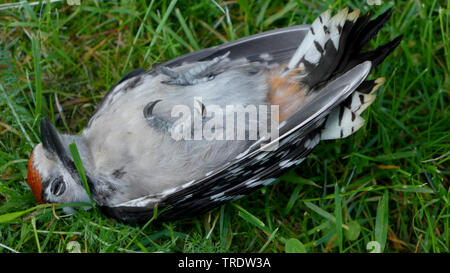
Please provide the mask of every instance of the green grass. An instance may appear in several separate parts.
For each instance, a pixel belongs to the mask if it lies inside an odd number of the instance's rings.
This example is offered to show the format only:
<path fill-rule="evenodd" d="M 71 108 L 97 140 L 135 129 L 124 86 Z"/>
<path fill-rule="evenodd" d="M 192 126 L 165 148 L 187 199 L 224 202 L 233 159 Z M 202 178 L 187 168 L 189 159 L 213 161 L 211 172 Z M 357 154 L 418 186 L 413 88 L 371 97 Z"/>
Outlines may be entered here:
<path fill-rule="evenodd" d="M 65 252 L 69 241 L 78 241 L 83 252 L 320 252 L 449 252 L 450 240 L 449 176 L 450 124 L 449 105 L 450 35 L 449 22 L 450 4 L 443 1 L 385 1 L 382 7 L 367 6 L 363 1 L 280 1 L 228 1 L 226 6 L 209 1 L 175 1 L 86 1 L 76 8 L 60 3 L 43 6 L 28 6 L 0 11 L 0 252 Z M 37 205 L 25 181 L 28 158 L 33 146 L 39 142 L 39 118 L 47 117 L 54 121 L 60 130 L 67 133 L 77 133 L 81 131 L 104 94 L 127 72 L 139 67 L 150 69 L 153 63 L 165 61 L 189 52 L 267 30 L 296 24 L 311 23 L 314 18 L 328 8 L 337 9 L 347 7 L 371 10 L 378 14 L 390 6 L 394 9 L 392 19 L 370 46 L 380 45 L 400 34 L 405 34 L 400 47 L 378 67 L 372 77 L 385 76 L 387 80 L 375 102 L 363 116 L 367 121 L 365 126 L 353 136 L 343 140 L 322 142 L 305 162 L 282 177 L 272 186 L 261 189 L 234 203 L 230 203 L 201 216 L 170 222 L 150 222 L 145 225 L 127 225 L 108 218 L 95 209 L 87 211 L 80 210 L 75 216 L 66 217 L 61 209 L 46 205 Z"/>

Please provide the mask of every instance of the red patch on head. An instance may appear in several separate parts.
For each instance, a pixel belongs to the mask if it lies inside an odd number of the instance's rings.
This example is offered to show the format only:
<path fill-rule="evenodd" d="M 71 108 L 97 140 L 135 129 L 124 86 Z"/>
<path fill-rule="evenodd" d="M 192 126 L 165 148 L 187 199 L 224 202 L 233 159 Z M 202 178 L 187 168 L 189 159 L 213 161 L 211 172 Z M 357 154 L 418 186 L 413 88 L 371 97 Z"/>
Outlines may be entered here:
<path fill-rule="evenodd" d="M 29 162 L 28 167 L 27 182 L 38 202 L 41 204 L 43 203 L 42 198 L 42 190 L 41 177 L 38 171 L 34 168 L 33 163 L 33 153 L 31 153 Z"/>

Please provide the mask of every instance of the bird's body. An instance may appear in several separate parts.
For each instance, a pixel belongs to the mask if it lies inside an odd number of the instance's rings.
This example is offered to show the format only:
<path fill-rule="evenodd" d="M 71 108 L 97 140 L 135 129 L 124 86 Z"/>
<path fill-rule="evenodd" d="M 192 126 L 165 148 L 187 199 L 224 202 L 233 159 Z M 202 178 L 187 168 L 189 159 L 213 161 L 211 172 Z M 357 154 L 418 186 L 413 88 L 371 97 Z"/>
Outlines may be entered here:
<path fill-rule="evenodd" d="M 153 113 L 164 120 L 174 123 L 177 119 L 170 114 L 174 105 L 184 105 L 193 111 L 196 104 L 195 98 L 200 98 L 207 109 L 209 105 L 219 105 L 224 111 L 227 105 L 268 105 L 267 95 L 268 89 L 267 79 L 269 70 L 261 68 L 257 74 L 250 73 L 255 66 L 239 66 L 233 65 L 209 82 L 201 83 L 201 88 L 197 85 L 181 86 L 161 84 L 167 75 L 144 73 L 121 83 L 112 90 L 111 101 L 104 101 L 108 106 L 96 112 L 88 126 L 79 137 L 82 156 L 86 166 L 87 172 L 99 175 L 120 193 L 117 198 L 109 198 L 105 204 L 115 204 L 153 193 L 161 192 L 198 178 L 230 161 L 251 145 L 253 141 L 239 141 L 235 139 L 211 140 L 184 140 L 176 141 L 168 131 L 163 128 L 156 128 L 149 125 L 143 114 L 143 110 L 148 103 L 164 98 L 155 108 Z M 253 90 L 251 96 L 241 90 Z M 183 70 L 187 67 L 181 66 L 176 70 Z M 132 89 L 127 87 L 131 84 L 135 85 Z M 215 92 L 208 92 L 214 88 Z"/>
<path fill-rule="evenodd" d="M 375 35 L 389 17 L 389 12 L 370 22 L 368 16 L 359 17 L 359 11 L 343 10 L 333 17 L 326 11 L 310 26 L 291 27 L 182 57 L 148 71 L 136 70 L 125 76 L 105 97 L 79 136 L 60 135 L 46 119 L 41 122 L 42 143 L 36 147 L 30 160 L 29 183 L 38 200 L 49 202 L 72 202 L 89 200 L 66 147 L 73 142 L 77 144 L 94 199 L 109 215 L 125 221 L 142 221 L 152 216 L 154 205 L 173 208 L 166 217 L 174 218 L 202 212 L 229 200 L 239 198 L 257 188 L 273 182 L 275 177 L 290 167 L 299 164 L 321 140 L 342 138 L 352 134 L 365 123 L 359 116 L 376 97 L 372 94 L 383 80 L 365 80 L 372 67 L 382 61 L 399 43 L 399 38 L 371 52 L 360 53 L 362 46 Z M 277 135 L 260 132 L 259 124 L 267 119 L 267 126 L 277 125 Z M 233 118 L 243 116 L 245 138 L 238 138 L 239 120 Z M 252 115 L 247 113 L 264 106 L 268 111 Z M 280 112 L 274 119 L 270 110 L 273 105 Z M 187 109 L 191 115 L 183 115 L 173 109 Z M 280 147 L 268 151 L 259 147 L 273 147 L 274 143 Z"/>

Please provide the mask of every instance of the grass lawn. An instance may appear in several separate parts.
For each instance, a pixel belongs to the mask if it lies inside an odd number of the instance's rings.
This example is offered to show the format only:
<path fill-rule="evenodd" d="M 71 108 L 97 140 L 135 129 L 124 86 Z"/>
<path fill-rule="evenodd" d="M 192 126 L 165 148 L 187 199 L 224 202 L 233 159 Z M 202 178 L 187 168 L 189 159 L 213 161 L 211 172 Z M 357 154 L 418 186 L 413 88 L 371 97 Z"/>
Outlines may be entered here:
<path fill-rule="evenodd" d="M 273 252 L 297 251 L 318 252 L 449 252 L 450 244 L 449 170 L 450 130 L 449 106 L 450 34 L 449 22 L 450 2 L 440 0 L 384 1 L 382 6 L 370 6 L 364 1 L 243 0 L 227 1 L 83 1 L 81 6 L 70 6 L 63 2 L 44 5 L 24 5 L 20 8 L 0 6 L 0 252 L 66 252 L 70 241 L 78 242 L 82 252 Z M 33 146 L 39 142 L 39 119 L 48 116 L 63 133 L 79 133 L 87 123 L 96 106 L 108 90 L 127 72 L 140 67 L 150 69 L 154 63 L 166 61 L 186 53 L 268 30 L 298 24 L 311 23 L 315 17 L 330 7 L 335 11 L 345 7 L 372 10 L 376 16 L 392 6 L 393 14 L 389 23 L 371 43 L 372 47 L 382 44 L 401 34 L 405 35 L 402 43 L 374 72 L 372 78 L 384 76 L 388 79 L 379 91 L 377 99 L 363 115 L 367 122 L 355 135 L 343 140 L 322 142 L 302 164 L 283 176 L 273 185 L 254 192 L 241 200 L 227 204 L 204 215 L 171 222 L 150 222 L 145 225 L 127 225 L 108 218 L 96 208 L 67 217 L 62 210 L 48 205 L 38 205 L 26 183 L 28 158 Z"/>

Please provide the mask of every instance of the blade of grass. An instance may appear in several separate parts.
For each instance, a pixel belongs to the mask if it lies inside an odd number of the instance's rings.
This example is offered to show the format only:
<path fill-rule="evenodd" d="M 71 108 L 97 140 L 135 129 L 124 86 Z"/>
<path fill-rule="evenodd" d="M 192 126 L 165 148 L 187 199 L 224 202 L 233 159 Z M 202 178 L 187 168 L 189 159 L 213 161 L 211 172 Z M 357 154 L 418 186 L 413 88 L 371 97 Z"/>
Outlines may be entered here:
<path fill-rule="evenodd" d="M 0 247 L 8 250 L 12 252 L 13 253 L 20 253 L 20 252 L 5 245 L 1 243 L 0 242 Z"/>
<path fill-rule="evenodd" d="M 343 251 L 343 242 L 342 223 L 342 203 L 341 199 L 343 198 L 339 195 L 339 188 L 337 184 L 335 184 L 335 211 L 336 223 L 335 223 L 339 249 L 340 253 L 344 252 Z"/>
<path fill-rule="evenodd" d="M 149 5 L 144 16 L 137 32 L 135 36 L 131 47 L 128 53 L 127 58 L 125 62 L 124 68 L 122 69 L 122 73 L 125 73 L 128 67 L 129 62 L 132 54 L 134 50 L 136 44 L 144 28 L 146 22 L 154 3 L 154 0 L 152 0 Z"/>
<path fill-rule="evenodd" d="M 35 206 L 26 210 L 9 213 L 0 215 L 0 224 L 6 223 L 16 219 L 22 216 L 23 215 L 38 209 L 42 208 L 51 207 L 51 204 L 42 204 Z"/>
<path fill-rule="evenodd" d="M 18 124 L 21 130 L 28 142 L 33 148 L 34 144 L 34 143 L 29 136 L 22 124 L 21 120 L 18 115 L 14 108 L 12 103 L 9 98 L 6 92 L 3 87 L 2 83 L 0 83 L 0 88 L 2 91 L 9 108 L 10 108 L 12 113 Z"/>
<path fill-rule="evenodd" d="M 292 193 L 290 198 L 284 210 L 283 211 L 283 216 L 286 216 L 292 208 L 297 200 L 300 194 L 300 192 L 303 187 L 303 185 L 297 185 Z"/>
<path fill-rule="evenodd" d="M 376 241 L 380 244 L 381 248 L 381 252 L 383 252 L 384 251 L 387 239 L 388 223 L 388 219 L 389 207 L 388 209 L 389 196 L 387 191 L 386 190 L 381 200 L 379 201 L 377 209 L 375 228 L 375 241 Z"/>
<path fill-rule="evenodd" d="M 32 217 L 31 220 L 33 230 L 35 239 L 36 240 L 36 244 L 38 251 L 38 253 L 41 253 L 41 249 L 39 240 L 36 227 L 36 218 L 34 217 Z"/>
<path fill-rule="evenodd" d="M 154 35 L 146 52 L 143 59 L 143 63 L 145 64 L 149 56 L 153 46 L 154 46 L 156 42 L 158 37 L 162 30 L 168 18 L 175 6 L 177 2 L 177 0 L 172 0 L 169 5 L 160 23 L 157 27 L 155 31 L 156 35 Z"/>
<path fill-rule="evenodd" d="M 265 243 L 260 249 L 258 252 L 258 253 L 262 253 L 267 247 L 272 240 L 274 239 L 276 234 L 277 234 L 279 228 L 277 227 L 270 235 L 266 242 Z"/>
<path fill-rule="evenodd" d="M 193 48 L 193 50 L 199 50 L 200 48 L 193 34 L 187 25 L 185 21 L 183 16 L 178 8 L 175 9 L 175 14 L 182 28 L 190 43 Z"/>
<path fill-rule="evenodd" d="M 41 115 L 42 111 L 42 102 L 43 98 L 42 93 L 42 73 L 41 60 L 40 55 L 41 57 L 41 52 L 40 37 L 36 38 L 35 36 L 32 36 L 31 40 L 32 44 L 32 49 L 34 64 L 35 87 L 35 93 L 36 91 L 35 98 L 35 111 L 34 115 L 37 120 Z"/>
<path fill-rule="evenodd" d="M 281 18 L 288 12 L 296 7 L 297 7 L 297 2 L 290 2 L 287 4 L 280 10 L 276 13 L 272 15 L 264 21 L 263 25 L 265 26 L 263 27 L 267 27 L 270 25 L 275 21 Z"/>
<path fill-rule="evenodd" d="M 87 179 L 83 165 L 80 155 L 75 142 L 69 144 L 69 150 L 72 156 L 75 165 L 81 180 L 86 191 L 90 199 L 93 204 L 95 203 L 92 196 L 87 180 Z"/>
<path fill-rule="evenodd" d="M 334 223 L 336 223 L 336 219 L 333 215 L 319 207 L 308 201 L 305 201 L 304 204 L 309 208 L 326 219 Z M 344 229 L 348 229 L 348 226 L 344 224 L 341 224 L 341 225 Z"/>
<path fill-rule="evenodd" d="M 234 203 L 231 205 L 238 209 L 238 216 L 239 216 L 247 222 L 250 223 L 255 226 L 266 232 L 270 233 L 273 231 L 270 231 L 266 225 L 260 219 L 249 212 L 240 206 Z"/>

